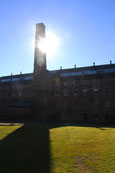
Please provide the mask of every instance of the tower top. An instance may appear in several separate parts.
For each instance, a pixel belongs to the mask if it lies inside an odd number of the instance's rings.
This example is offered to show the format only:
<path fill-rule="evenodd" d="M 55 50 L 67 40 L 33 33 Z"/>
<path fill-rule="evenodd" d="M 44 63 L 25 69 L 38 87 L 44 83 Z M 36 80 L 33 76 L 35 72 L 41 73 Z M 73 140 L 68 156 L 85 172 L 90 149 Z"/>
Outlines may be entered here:
<path fill-rule="evenodd" d="M 37 36 L 45 37 L 45 27 L 44 23 L 39 23 L 37 24 L 36 25 L 36 34 L 41 34 Z"/>
<path fill-rule="evenodd" d="M 43 23 L 38 23 L 35 25 L 40 25 L 38 26 L 42 25 L 45 26 L 45 24 Z"/>

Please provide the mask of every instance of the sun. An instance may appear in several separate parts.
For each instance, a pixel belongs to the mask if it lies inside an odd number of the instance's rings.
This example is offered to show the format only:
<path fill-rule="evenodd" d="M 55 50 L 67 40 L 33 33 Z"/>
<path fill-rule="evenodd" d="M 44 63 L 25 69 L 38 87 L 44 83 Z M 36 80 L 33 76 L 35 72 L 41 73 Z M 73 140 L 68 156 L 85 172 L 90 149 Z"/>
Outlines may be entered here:
<path fill-rule="evenodd" d="M 54 33 L 49 31 L 49 32 L 46 33 L 46 38 L 44 39 L 45 38 L 41 38 L 38 46 L 39 48 L 42 52 L 46 52 L 47 56 L 51 57 L 55 55 L 57 51 L 60 44 L 60 40 Z"/>

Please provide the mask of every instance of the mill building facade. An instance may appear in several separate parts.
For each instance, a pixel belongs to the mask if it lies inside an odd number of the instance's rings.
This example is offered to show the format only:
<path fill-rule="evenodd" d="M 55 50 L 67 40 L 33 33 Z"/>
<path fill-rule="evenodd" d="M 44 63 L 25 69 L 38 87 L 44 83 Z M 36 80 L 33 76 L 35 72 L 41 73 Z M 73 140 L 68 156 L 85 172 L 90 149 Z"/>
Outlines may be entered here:
<path fill-rule="evenodd" d="M 93 66 L 83 67 L 77 68 L 75 65 L 74 68 L 67 69 L 63 69 L 48 71 L 46 65 L 46 53 L 40 50 L 39 46 L 41 39 L 45 39 L 45 26 L 42 22 L 36 25 L 35 43 L 34 64 L 34 68 L 33 73 L 12 75 L 0 77 L 0 119 L 35 119 L 41 121 L 48 121 L 52 122 L 59 121 L 85 122 L 96 123 L 115 123 L 115 65 L 110 60 L 110 64 L 96 66 L 94 63 Z"/>

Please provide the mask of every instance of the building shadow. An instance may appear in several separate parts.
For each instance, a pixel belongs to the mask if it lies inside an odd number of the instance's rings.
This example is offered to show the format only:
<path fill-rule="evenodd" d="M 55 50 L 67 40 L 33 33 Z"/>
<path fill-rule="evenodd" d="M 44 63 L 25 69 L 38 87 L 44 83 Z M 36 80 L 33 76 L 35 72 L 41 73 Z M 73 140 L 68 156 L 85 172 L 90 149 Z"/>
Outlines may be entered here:
<path fill-rule="evenodd" d="M 50 149 L 50 135 L 49 130 L 53 128 L 61 127 L 66 126 L 87 127 L 93 127 L 98 128 L 103 131 L 105 127 L 100 125 L 93 125 L 65 123 L 61 124 L 55 124 L 51 125 L 47 124 L 41 125 L 37 123 L 32 123 L 30 124 L 25 124 L 21 126 L 16 130 L 11 133 L 0 141 L 0 173 L 6 173 L 10 172 L 15 173 L 51 173 L 51 166 L 52 168 Z M 21 125 L 19 124 L 13 123 L 9 123 L 9 126 Z M 4 124 L 0 124 L 2 126 L 8 124 Z"/>
<path fill-rule="evenodd" d="M 50 173 L 50 167 L 51 163 L 50 162 L 50 158 L 49 131 L 49 126 L 29 125 L 23 125 L 15 131 L 10 134 L 6 137 L 0 141 L 0 172 L 2 173 L 6 173 L 10 172 L 15 173 Z"/>

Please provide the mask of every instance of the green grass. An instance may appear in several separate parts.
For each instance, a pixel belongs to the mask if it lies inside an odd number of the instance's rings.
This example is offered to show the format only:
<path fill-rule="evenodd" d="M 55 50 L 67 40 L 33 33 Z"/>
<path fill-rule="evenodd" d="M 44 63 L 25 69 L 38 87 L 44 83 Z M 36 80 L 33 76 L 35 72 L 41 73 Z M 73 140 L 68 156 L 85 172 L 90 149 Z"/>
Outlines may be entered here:
<path fill-rule="evenodd" d="M 67 126 L 55 126 L 51 125 L 51 126 L 46 125 L 41 126 L 33 124 L 33 125 L 9 126 L 0 126 L 0 173 L 10 172 L 15 173 L 21 172 L 28 173 L 70 173 L 95 173 L 99 172 L 102 173 L 115 172 L 115 128 L 109 128 L 105 127 L 101 128 L 91 127 Z"/>

